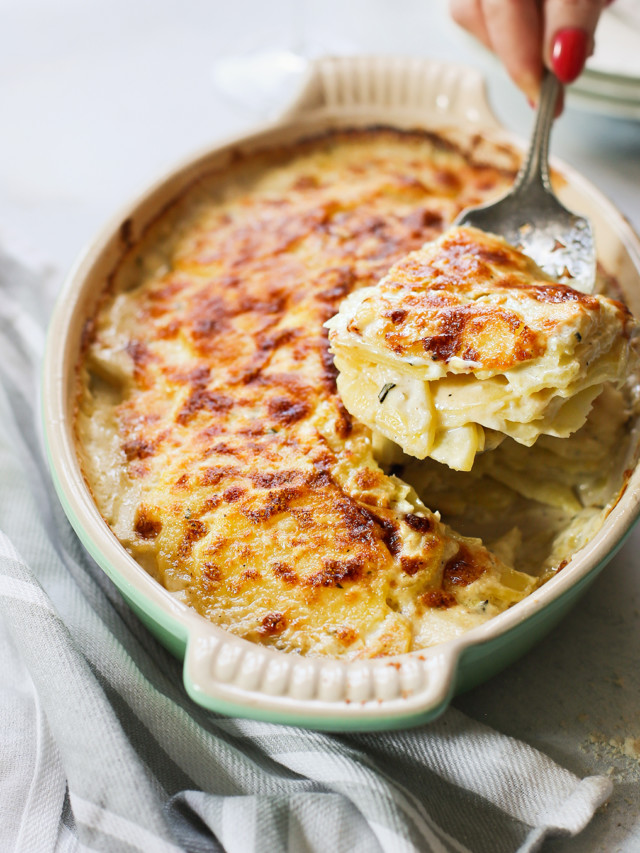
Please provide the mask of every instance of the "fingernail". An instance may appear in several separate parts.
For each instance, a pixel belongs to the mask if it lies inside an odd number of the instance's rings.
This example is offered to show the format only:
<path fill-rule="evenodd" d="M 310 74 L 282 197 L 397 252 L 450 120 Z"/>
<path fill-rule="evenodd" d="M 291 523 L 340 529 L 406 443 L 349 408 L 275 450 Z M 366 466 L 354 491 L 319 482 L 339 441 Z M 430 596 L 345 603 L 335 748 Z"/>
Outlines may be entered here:
<path fill-rule="evenodd" d="M 561 82 L 567 84 L 572 83 L 582 72 L 587 57 L 588 45 L 588 36 L 584 30 L 577 28 L 565 28 L 557 32 L 552 42 L 551 59 L 552 69 Z"/>

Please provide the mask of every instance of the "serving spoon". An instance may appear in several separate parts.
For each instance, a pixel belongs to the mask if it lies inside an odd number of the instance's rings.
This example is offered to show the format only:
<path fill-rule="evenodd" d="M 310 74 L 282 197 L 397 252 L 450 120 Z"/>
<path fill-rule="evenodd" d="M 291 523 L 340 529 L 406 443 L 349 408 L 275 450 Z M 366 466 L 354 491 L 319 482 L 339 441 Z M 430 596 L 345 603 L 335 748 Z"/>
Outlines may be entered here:
<path fill-rule="evenodd" d="M 469 225 L 501 236 L 529 256 L 552 278 L 586 294 L 594 291 L 596 264 L 594 239 L 590 221 L 566 209 L 557 199 L 551 187 L 548 162 L 549 138 L 561 84 L 552 72 L 547 70 L 543 77 L 535 123 L 528 152 L 511 190 L 498 201 L 463 210 L 456 220 L 454 225 Z"/>

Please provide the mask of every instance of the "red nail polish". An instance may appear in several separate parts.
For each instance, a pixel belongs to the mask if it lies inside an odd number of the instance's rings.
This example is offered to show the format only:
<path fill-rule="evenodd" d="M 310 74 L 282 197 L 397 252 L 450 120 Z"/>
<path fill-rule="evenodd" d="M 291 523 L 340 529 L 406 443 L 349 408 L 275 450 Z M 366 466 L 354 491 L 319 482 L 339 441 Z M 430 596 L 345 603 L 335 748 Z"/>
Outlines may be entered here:
<path fill-rule="evenodd" d="M 584 30 L 576 28 L 565 28 L 557 32 L 552 42 L 551 59 L 552 69 L 561 82 L 567 84 L 571 83 L 579 76 L 583 69 L 587 57 L 588 37 Z"/>

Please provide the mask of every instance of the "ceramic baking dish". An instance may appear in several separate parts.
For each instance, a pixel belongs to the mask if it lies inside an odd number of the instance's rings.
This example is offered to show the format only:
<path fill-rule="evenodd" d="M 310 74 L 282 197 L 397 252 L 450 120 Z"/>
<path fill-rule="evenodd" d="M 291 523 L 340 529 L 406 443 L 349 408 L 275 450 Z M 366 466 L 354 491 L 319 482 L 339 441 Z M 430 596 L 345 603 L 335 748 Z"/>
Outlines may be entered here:
<path fill-rule="evenodd" d="M 300 97 L 281 119 L 250 134 L 215 147 L 173 170 L 132 203 L 100 234 L 73 269 L 60 296 L 50 326 L 44 368 L 43 395 L 44 430 L 52 473 L 62 504 L 80 539 L 151 632 L 176 655 L 184 658 L 184 684 L 193 701 L 219 712 L 322 729 L 355 730 L 399 728 L 427 721 L 443 711 L 455 693 L 482 682 L 524 653 L 561 619 L 619 547 L 640 512 L 640 470 L 635 470 L 621 499 L 595 538 L 555 577 L 529 597 L 497 617 L 457 639 L 424 651 L 383 659 L 352 662 L 307 658 L 267 649 L 227 633 L 177 601 L 131 558 L 101 518 L 81 473 L 73 436 L 74 374 L 84 326 L 115 266 L 158 213 L 200 174 L 226 165 L 238 149 L 249 151 L 290 142 L 329 128 L 387 124 L 402 128 L 454 127 L 514 144 L 514 140 L 499 127 L 486 102 L 483 81 L 473 69 L 424 59 L 359 58 L 323 59 L 314 65 Z M 565 204 L 593 219 L 601 263 L 616 276 L 633 312 L 640 315 L 640 242 L 620 214 L 595 188 L 565 165 L 554 163 L 561 176 L 560 194 Z"/>

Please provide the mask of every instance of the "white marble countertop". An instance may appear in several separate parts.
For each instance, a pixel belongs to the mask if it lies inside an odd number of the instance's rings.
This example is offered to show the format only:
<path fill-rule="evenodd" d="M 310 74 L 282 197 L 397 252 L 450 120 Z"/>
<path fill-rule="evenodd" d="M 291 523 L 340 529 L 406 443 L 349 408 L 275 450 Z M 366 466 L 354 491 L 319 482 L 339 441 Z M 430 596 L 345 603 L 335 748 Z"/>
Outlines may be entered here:
<path fill-rule="evenodd" d="M 445 0 L 321 0 L 273 0 L 268 4 L 247 0 L 95 0 L 0 0 L 0 244 L 36 261 L 51 263 L 60 279 L 82 247 L 119 206 L 164 169 L 193 151 L 261 120 L 278 105 L 257 97 L 253 109 L 227 100 L 213 82 L 213 64 L 221 55 L 257 47 L 301 47 L 310 55 L 326 52 L 394 53 L 439 57 L 475 65 L 485 73 L 494 110 L 505 125 L 526 137 L 532 120 L 531 110 L 500 68 L 447 20 Z M 456 701 L 467 713 L 538 747 L 579 775 L 608 772 L 616 782 L 613 798 L 578 839 L 548 844 L 551 851 L 640 851 L 640 615 L 640 530 L 636 530 L 569 618 L 535 650 L 503 674 Z M 640 124 L 579 112 L 569 106 L 553 132 L 552 151 L 584 174 L 614 202 L 636 228 L 640 230 Z"/>

